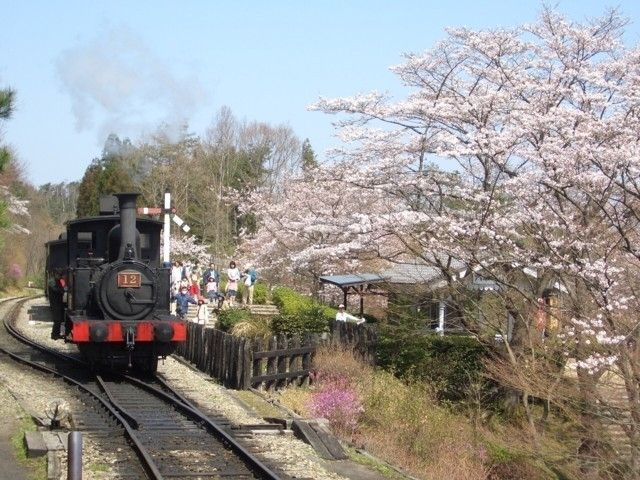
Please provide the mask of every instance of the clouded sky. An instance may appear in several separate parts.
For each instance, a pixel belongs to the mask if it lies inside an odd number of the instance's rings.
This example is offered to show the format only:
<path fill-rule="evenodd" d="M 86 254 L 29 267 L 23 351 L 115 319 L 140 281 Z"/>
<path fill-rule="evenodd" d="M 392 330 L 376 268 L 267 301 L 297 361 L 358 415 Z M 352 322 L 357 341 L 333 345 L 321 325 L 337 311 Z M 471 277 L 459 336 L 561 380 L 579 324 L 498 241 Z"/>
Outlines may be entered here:
<path fill-rule="evenodd" d="M 3 17 L 0 29 L 0 87 L 11 87 L 18 93 L 15 116 L 3 125 L 1 135 L 15 150 L 33 184 L 79 180 L 93 158 L 100 156 L 105 137 L 112 132 L 135 141 L 164 123 L 171 126 L 187 123 L 192 133 L 203 134 L 221 106 L 229 106 L 237 118 L 289 125 L 301 139 L 309 138 L 318 155 L 339 141 L 333 137 L 332 117 L 305 109 L 320 96 L 347 96 L 372 90 L 388 91 L 399 97 L 405 93 L 387 67 L 401 63 L 401 52 L 423 52 L 445 36 L 446 26 L 465 26 L 473 29 L 514 26 L 535 21 L 542 4 L 536 1 L 476 0 L 449 1 L 414 0 L 184 1 L 26 1 L 0 0 Z M 640 1 L 564 0 L 559 3 L 559 10 L 575 21 L 603 13 L 608 6 L 617 6 L 630 21 L 624 40 L 627 46 L 640 44 Z"/>

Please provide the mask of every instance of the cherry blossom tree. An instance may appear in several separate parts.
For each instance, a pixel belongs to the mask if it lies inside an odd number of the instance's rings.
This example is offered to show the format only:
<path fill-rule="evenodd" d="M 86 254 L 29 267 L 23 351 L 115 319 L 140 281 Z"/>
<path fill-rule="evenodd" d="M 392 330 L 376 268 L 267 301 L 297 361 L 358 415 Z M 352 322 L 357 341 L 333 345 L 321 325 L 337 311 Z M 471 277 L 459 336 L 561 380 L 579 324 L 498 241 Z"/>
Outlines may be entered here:
<path fill-rule="evenodd" d="M 207 250 L 207 246 L 198 241 L 196 237 L 192 235 L 179 236 L 173 234 L 170 238 L 170 249 L 172 258 L 182 261 L 195 262 L 199 263 L 201 265 L 205 265 L 211 262 L 212 258 L 211 254 Z"/>
<path fill-rule="evenodd" d="M 602 419 L 612 420 L 625 431 L 631 447 L 630 469 L 640 472 L 640 324 L 635 313 L 640 307 L 637 291 L 640 286 L 640 250 L 638 246 L 640 146 L 640 48 L 625 48 L 620 39 L 626 21 L 615 10 L 583 24 L 573 23 L 546 8 L 536 23 L 517 28 L 476 32 L 461 28 L 448 30 L 448 37 L 426 53 L 405 55 L 404 63 L 391 68 L 410 92 L 400 101 L 378 92 L 319 101 L 310 108 L 338 116 L 335 124 L 345 146 L 332 152 L 332 162 L 290 179 L 279 193 L 255 191 L 243 207 L 257 216 L 260 226 L 255 236 L 247 239 L 242 249 L 251 256 L 271 261 L 275 269 L 308 272 L 314 276 L 375 260 L 393 262 L 416 258 L 439 269 L 450 287 L 460 286 L 459 271 L 451 267 L 454 259 L 501 286 L 501 300 L 524 334 L 507 343 L 504 364 L 514 375 L 525 366 L 548 359 L 544 365 L 557 364 L 556 355 L 575 360 L 580 399 L 586 405 L 581 416 L 584 434 L 580 451 L 592 456 L 600 440 Z M 542 345 L 533 326 L 533 314 L 543 291 L 554 285 L 563 292 L 558 335 Z M 545 387 L 531 383 L 541 376 L 520 374 L 511 384 L 520 388 L 534 437 L 540 434 L 527 399 L 566 380 L 566 367 L 547 372 Z M 604 379 L 621 388 L 624 407 L 614 406 L 602 386 Z M 495 322 L 496 332 L 504 337 L 504 327 Z M 448 168 L 436 168 L 434 161 Z"/>

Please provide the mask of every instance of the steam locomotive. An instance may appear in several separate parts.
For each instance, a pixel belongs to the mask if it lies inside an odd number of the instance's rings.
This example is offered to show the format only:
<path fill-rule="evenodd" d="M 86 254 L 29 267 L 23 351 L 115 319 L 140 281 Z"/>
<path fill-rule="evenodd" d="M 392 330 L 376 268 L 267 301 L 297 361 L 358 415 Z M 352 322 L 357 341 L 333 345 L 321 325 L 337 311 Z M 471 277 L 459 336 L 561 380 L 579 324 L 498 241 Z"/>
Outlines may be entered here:
<path fill-rule="evenodd" d="M 52 337 L 75 343 L 85 358 L 95 367 L 127 368 L 149 373 L 156 372 L 158 358 L 172 354 L 179 343 L 186 341 L 186 323 L 170 313 L 170 266 L 162 264 L 160 258 L 160 240 L 163 223 L 153 219 L 136 218 L 136 193 L 123 193 L 100 200 L 101 216 L 68 221 L 66 231 L 58 239 L 46 243 L 46 295 L 49 301 L 54 321 Z"/>

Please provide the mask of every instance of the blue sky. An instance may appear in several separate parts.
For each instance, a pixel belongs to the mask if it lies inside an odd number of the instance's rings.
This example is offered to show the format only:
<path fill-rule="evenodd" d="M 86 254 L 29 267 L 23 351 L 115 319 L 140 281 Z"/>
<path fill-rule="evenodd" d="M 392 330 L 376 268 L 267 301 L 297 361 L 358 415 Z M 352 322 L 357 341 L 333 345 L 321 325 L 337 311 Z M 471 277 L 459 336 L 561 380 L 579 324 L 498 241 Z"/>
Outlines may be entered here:
<path fill-rule="evenodd" d="M 305 109 L 320 96 L 346 96 L 371 90 L 388 91 L 399 98 L 405 93 L 387 67 L 401 62 L 401 52 L 423 52 L 445 36 L 445 27 L 464 26 L 475 29 L 512 26 L 535 21 L 542 4 L 537 1 L 460 0 L 447 2 L 422 0 L 228 1 L 26 1 L 0 0 L 3 17 L 0 29 L 0 87 L 13 87 L 18 94 L 15 116 L 2 126 L 1 137 L 13 147 L 32 184 L 79 180 L 92 159 L 100 155 L 107 134 L 112 132 L 135 141 L 156 129 L 161 122 L 173 123 L 188 122 L 190 132 L 202 135 L 222 105 L 229 106 L 237 118 L 289 125 L 301 139 L 308 138 L 321 158 L 326 149 L 337 144 L 330 116 Z M 558 10 L 575 21 L 603 13 L 607 7 L 617 6 L 630 21 L 624 40 L 628 46 L 640 44 L 640 1 L 565 0 L 558 3 Z"/>

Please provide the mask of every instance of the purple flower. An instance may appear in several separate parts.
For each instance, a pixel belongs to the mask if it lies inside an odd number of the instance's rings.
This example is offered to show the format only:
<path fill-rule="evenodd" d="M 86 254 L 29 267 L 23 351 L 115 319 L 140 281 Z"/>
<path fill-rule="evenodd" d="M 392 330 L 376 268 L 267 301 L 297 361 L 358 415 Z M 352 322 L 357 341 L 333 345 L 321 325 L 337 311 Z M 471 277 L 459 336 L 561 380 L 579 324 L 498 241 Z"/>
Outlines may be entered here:
<path fill-rule="evenodd" d="M 18 264 L 14 263 L 12 263 L 8 271 L 7 275 L 10 279 L 15 281 L 19 280 L 22 276 L 22 270 L 21 268 Z"/>
<path fill-rule="evenodd" d="M 309 409 L 314 416 L 326 418 L 335 427 L 341 429 L 351 431 L 355 430 L 359 417 L 364 410 L 357 392 L 349 386 L 345 378 L 334 378 L 329 381 L 324 381 L 318 392 L 313 394 L 310 401 Z"/>

